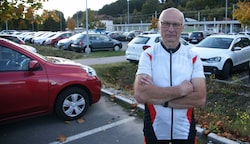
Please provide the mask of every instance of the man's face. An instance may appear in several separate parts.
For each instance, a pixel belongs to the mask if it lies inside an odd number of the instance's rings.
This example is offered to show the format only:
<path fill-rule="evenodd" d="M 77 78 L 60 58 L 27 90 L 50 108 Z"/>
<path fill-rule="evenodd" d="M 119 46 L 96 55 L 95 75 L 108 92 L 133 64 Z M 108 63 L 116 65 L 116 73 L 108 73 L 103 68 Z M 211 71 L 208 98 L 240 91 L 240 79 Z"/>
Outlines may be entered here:
<path fill-rule="evenodd" d="M 162 37 L 163 41 L 166 43 L 171 43 L 179 41 L 179 40 L 181 33 L 182 32 L 184 27 L 182 22 L 183 22 L 181 15 L 178 12 L 174 11 L 168 11 L 164 13 L 164 14 L 159 21 L 159 27 Z"/>

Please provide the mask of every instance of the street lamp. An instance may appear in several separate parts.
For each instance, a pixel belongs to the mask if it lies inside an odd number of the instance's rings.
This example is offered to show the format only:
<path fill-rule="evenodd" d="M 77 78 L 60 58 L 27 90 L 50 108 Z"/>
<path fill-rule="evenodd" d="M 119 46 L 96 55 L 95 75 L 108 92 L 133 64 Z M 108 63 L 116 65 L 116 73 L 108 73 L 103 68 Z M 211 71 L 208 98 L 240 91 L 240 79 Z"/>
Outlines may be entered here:
<path fill-rule="evenodd" d="M 225 7 L 225 33 L 227 33 L 227 10 L 228 4 L 228 0 L 226 0 Z"/>

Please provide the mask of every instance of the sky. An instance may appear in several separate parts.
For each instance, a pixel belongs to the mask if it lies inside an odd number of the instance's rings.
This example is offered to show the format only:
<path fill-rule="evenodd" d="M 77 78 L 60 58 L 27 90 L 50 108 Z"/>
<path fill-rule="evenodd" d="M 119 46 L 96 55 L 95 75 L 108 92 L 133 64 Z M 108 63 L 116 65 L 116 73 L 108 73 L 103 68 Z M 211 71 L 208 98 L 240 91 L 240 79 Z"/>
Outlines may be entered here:
<path fill-rule="evenodd" d="M 65 19 L 69 18 L 67 17 L 71 17 L 78 11 L 85 11 L 86 9 L 86 0 L 48 0 L 47 2 L 43 2 L 43 8 L 47 10 L 57 10 L 63 12 Z M 97 10 L 101 9 L 104 5 L 109 4 L 118 0 L 87 0 L 87 7 L 91 9 L 92 10 Z"/>

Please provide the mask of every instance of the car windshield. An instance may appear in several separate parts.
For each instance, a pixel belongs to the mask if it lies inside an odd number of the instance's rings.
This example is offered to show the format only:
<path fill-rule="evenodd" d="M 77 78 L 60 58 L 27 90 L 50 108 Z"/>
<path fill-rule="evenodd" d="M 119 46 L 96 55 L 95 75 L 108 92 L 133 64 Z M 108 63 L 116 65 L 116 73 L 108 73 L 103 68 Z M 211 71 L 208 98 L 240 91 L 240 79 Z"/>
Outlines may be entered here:
<path fill-rule="evenodd" d="M 228 49 L 230 46 L 233 40 L 233 38 L 217 37 L 208 37 L 202 41 L 198 44 L 195 46 L 198 47 L 215 48 L 218 49 Z"/>
<path fill-rule="evenodd" d="M 134 44 L 146 44 L 150 38 L 148 37 L 140 36 L 138 36 L 132 40 L 131 43 Z"/>
<path fill-rule="evenodd" d="M 73 39 L 80 39 L 85 35 L 81 33 L 79 33 L 74 35 L 70 38 Z"/>

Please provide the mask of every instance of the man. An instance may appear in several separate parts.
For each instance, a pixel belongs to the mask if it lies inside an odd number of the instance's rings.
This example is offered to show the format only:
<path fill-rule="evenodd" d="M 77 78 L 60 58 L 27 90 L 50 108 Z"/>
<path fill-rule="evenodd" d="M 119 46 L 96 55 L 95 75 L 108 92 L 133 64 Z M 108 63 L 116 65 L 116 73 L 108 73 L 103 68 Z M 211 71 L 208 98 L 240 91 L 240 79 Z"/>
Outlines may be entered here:
<path fill-rule="evenodd" d="M 175 8 L 170 8 L 163 11 L 160 16 L 159 19 L 158 27 L 161 33 L 162 41 L 151 48 L 144 51 L 141 56 L 139 63 L 134 85 L 135 97 L 137 102 L 145 104 L 144 127 L 143 132 L 144 130 L 145 142 L 147 144 L 191 144 L 195 143 L 195 136 L 196 134 L 194 117 L 192 108 L 197 107 L 201 108 L 205 106 L 206 100 L 206 89 L 205 78 L 202 64 L 199 57 L 193 51 L 179 43 L 180 35 L 184 28 L 184 14 Z"/>

